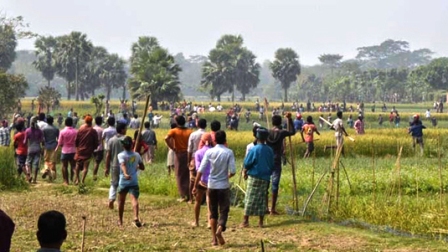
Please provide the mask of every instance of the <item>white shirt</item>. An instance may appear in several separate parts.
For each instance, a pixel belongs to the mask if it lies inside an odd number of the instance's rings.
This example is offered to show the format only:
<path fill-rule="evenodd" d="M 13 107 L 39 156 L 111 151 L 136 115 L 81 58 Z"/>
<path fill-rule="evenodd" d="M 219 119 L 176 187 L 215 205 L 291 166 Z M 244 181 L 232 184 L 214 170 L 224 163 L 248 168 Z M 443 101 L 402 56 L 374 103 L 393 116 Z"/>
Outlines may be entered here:
<path fill-rule="evenodd" d="M 343 120 L 339 118 L 338 118 L 333 121 L 333 127 L 335 130 L 335 136 L 342 136 L 342 130 L 343 124 Z"/>
<path fill-rule="evenodd" d="M 245 156 L 247 156 L 247 155 L 251 149 L 255 146 L 253 142 L 252 142 L 246 146 L 246 151 Z"/>
<path fill-rule="evenodd" d="M 426 111 L 426 118 L 430 118 L 430 111 Z"/>
<path fill-rule="evenodd" d="M 154 115 L 153 120 L 154 125 L 158 125 L 159 124 L 161 119 L 163 116 L 155 116 Z"/>
<path fill-rule="evenodd" d="M 37 125 L 41 131 L 42 130 L 48 125 L 45 121 L 38 121 L 37 124 Z"/>
<path fill-rule="evenodd" d="M 188 142 L 188 152 L 194 154 L 198 149 L 200 141 L 202 136 L 205 132 L 205 130 L 200 128 L 191 134 L 190 134 Z"/>
<path fill-rule="evenodd" d="M 218 105 L 217 108 L 218 111 L 221 111 L 223 107 L 220 105 Z"/>

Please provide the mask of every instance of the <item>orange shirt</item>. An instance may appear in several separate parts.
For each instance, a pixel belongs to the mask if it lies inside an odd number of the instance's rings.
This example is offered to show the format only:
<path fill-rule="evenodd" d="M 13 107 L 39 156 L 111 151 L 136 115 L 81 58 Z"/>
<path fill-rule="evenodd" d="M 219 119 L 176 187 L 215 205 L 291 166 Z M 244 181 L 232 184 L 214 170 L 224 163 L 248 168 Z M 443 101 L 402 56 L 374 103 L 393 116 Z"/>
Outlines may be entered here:
<path fill-rule="evenodd" d="M 305 134 L 304 139 L 305 137 L 305 142 L 309 143 L 314 141 L 313 140 L 314 133 L 316 130 L 316 126 L 313 124 L 305 124 L 302 128 Z"/>
<path fill-rule="evenodd" d="M 184 128 L 174 128 L 169 131 L 167 136 L 172 138 L 174 141 L 174 147 L 176 150 L 177 151 L 187 151 L 188 149 L 188 141 L 189 137 L 192 132 L 190 129 Z"/>

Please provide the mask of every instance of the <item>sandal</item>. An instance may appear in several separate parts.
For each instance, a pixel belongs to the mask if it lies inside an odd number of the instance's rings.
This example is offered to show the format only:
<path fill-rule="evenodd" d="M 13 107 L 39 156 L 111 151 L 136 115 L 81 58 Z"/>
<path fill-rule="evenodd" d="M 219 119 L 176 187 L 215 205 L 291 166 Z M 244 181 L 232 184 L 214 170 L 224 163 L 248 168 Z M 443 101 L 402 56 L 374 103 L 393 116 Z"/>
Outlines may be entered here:
<path fill-rule="evenodd" d="M 138 220 L 134 220 L 133 223 L 133 225 L 138 228 L 141 228 L 143 226 L 141 222 L 137 219 Z"/>

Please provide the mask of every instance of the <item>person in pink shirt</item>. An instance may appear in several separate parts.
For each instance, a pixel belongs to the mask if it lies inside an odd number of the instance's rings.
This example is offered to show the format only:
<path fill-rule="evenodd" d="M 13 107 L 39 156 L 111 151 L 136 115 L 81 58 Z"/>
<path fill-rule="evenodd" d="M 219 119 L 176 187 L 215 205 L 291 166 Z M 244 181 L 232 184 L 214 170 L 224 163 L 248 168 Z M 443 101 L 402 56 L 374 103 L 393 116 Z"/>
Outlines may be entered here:
<path fill-rule="evenodd" d="M 60 146 L 62 149 L 62 153 L 61 158 L 62 164 L 62 173 L 65 186 L 69 184 L 68 177 L 68 172 L 67 169 L 70 162 L 70 176 L 72 183 L 73 181 L 75 165 L 76 164 L 74 158 L 76 151 L 75 141 L 76 143 L 77 130 L 71 126 L 73 126 L 73 120 L 71 117 L 67 117 L 65 121 L 65 128 L 60 132 L 58 140 L 58 145 L 56 148 L 56 152 Z"/>

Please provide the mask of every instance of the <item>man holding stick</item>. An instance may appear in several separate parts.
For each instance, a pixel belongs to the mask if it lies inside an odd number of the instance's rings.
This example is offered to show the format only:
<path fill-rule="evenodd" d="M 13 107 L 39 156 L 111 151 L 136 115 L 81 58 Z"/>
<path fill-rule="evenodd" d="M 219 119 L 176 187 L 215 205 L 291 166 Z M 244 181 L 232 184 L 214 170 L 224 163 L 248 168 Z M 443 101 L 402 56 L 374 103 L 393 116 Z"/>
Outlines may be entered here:
<path fill-rule="evenodd" d="M 342 133 L 344 133 L 348 138 L 348 134 L 345 129 L 343 125 L 342 115 L 343 115 L 342 111 L 338 111 L 337 114 L 337 119 L 334 120 L 330 128 L 333 130 L 335 130 L 336 146 L 338 149 L 343 143 L 343 138 Z M 342 148 L 342 154 L 344 153 Z"/>
<path fill-rule="evenodd" d="M 289 131 L 281 128 L 282 121 L 282 117 L 278 115 L 274 115 L 272 118 L 272 124 L 273 126 L 271 130 L 269 130 L 269 135 L 266 141 L 268 146 L 272 147 L 274 154 L 274 167 L 271 178 L 272 182 L 272 188 L 271 186 L 272 195 L 272 199 L 270 213 L 272 215 L 276 215 L 280 214 L 276 211 L 276 206 L 281 175 L 282 169 L 282 156 L 284 152 L 284 140 L 286 137 L 294 135 L 295 131 L 294 127 L 290 127 Z M 288 112 L 286 115 L 289 125 L 294 125 L 291 117 L 291 113 Z"/>

